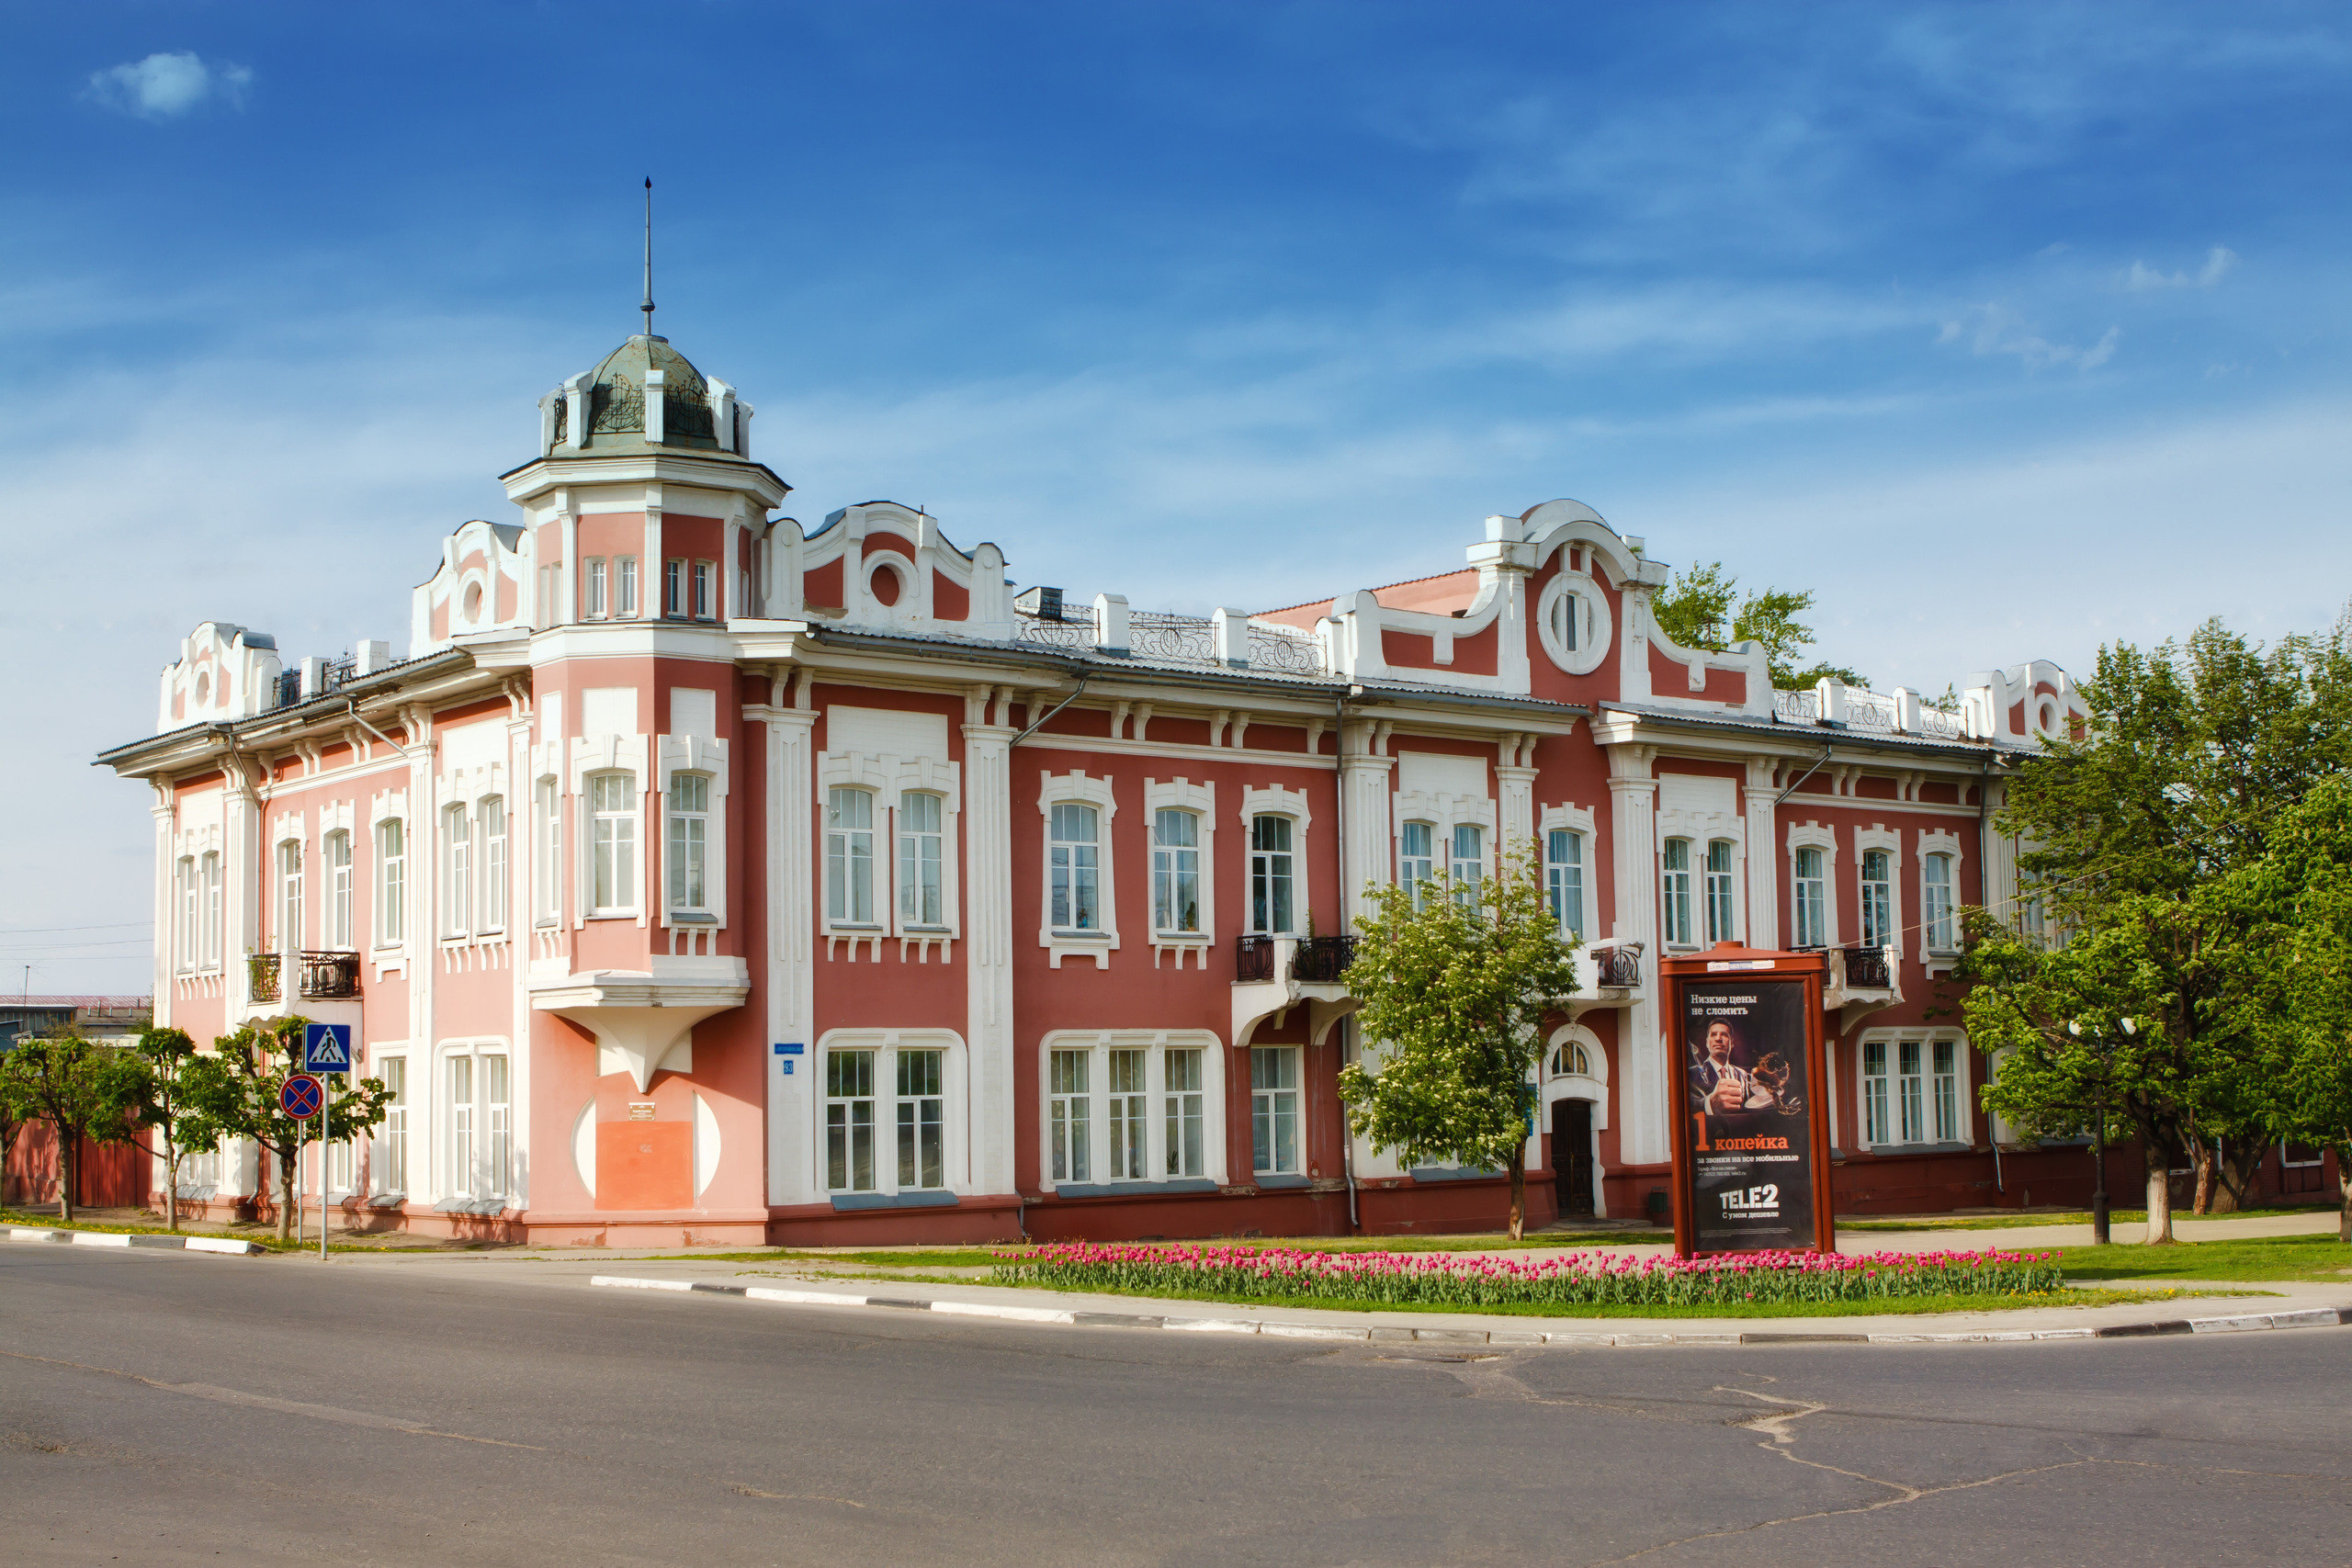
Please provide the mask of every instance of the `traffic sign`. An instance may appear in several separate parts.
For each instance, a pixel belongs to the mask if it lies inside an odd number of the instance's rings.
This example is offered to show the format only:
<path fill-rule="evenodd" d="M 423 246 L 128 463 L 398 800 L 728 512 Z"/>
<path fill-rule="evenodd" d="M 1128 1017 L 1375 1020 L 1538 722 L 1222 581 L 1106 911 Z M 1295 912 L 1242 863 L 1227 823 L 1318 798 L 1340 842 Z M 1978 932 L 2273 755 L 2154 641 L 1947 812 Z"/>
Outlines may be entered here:
<path fill-rule="evenodd" d="M 310 1022 L 305 1031 L 303 1070 L 308 1073 L 347 1075 L 351 1070 L 350 1025 Z"/>
<path fill-rule="evenodd" d="M 320 1078 L 306 1074 L 288 1075 L 281 1087 L 279 1102 L 282 1112 L 295 1121 L 304 1121 L 319 1116 L 324 1102 L 324 1086 Z"/>

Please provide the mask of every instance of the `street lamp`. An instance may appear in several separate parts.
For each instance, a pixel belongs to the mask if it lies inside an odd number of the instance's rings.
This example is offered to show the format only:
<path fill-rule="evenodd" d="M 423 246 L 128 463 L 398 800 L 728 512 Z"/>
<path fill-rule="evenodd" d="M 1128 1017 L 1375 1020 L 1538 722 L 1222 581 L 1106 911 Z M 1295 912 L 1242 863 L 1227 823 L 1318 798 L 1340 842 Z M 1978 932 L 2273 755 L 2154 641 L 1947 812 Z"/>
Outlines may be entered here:
<path fill-rule="evenodd" d="M 2107 1093 L 2111 1074 L 2111 1055 L 2117 1041 L 2109 1035 L 2103 1044 L 2096 1045 L 2101 1064 L 2098 1096 L 2095 1111 L 2096 1183 L 2092 1209 L 2095 1245 L 2102 1246 L 2110 1244 L 2109 1201 L 2107 1190 L 2107 1141 L 2105 1117 Z M 2121 1032 L 2126 1037 L 2136 1035 L 2136 1022 L 2128 1017 L 2118 1020 Z M 2080 1039 L 2082 1032 L 2079 1021 L 2072 1021 L 2067 1026 L 2070 1034 Z"/>

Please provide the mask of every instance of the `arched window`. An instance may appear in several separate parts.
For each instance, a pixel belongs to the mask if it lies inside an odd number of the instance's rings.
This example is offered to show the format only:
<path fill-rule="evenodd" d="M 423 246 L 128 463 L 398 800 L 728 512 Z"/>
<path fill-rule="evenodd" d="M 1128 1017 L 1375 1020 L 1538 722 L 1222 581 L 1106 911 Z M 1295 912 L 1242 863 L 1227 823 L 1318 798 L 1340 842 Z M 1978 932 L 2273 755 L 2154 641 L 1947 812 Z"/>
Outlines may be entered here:
<path fill-rule="evenodd" d="M 1469 902 L 1476 900 L 1483 874 L 1483 829 L 1476 824 L 1456 823 L 1452 832 L 1450 873 L 1457 901 Z"/>
<path fill-rule="evenodd" d="M 1199 932 L 1202 928 L 1200 900 L 1199 814 L 1176 807 L 1156 810 L 1153 824 L 1153 928 L 1159 932 Z"/>
<path fill-rule="evenodd" d="M 405 939 L 405 837 L 403 821 L 396 818 L 380 822 L 377 827 L 378 886 L 378 914 L 374 942 L 379 947 L 400 945 Z"/>
<path fill-rule="evenodd" d="M 874 812 L 872 793 L 854 787 L 835 786 L 829 789 L 826 821 L 826 904 L 828 920 L 836 925 L 868 926 L 876 923 L 874 905 Z"/>
<path fill-rule="evenodd" d="M 1952 890 L 1952 856 L 1946 853 L 1930 853 L 1925 857 L 1923 870 L 1923 920 L 1928 948 L 1939 952 L 1956 952 L 1958 944 L 1953 917 Z"/>
<path fill-rule="evenodd" d="M 1564 940 L 1581 941 L 1584 924 L 1584 835 L 1570 829 L 1562 829 L 1550 831 L 1546 837 L 1546 889 L 1551 911 Z"/>
<path fill-rule="evenodd" d="M 1059 931 L 1091 931 L 1101 930 L 1099 814 L 1092 806 L 1073 802 L 1055 803 L 1050 814 L 1049 872 L 1052 927 Z"/>
<path fill-rule="evenodd" d="M 1860 885 L 1860 923 L 1862 946 L 1882 948 L 1894 942 L 1894 901 L 1892 881 L 1892 855 L 1884 850 L 1865 850 L 1861 856 Z"/>
<path fill-rule="evenodd" d="M 322 935 L 322 946 L 331 951 L 348 951 L 353 945 L 352 876 L 353 873 L 351 835 L 346 829 L 327 833 L 322 842 L 330 881 L 325 930 Z"/>
<path fill-rule="evenodd" d="M 1566 1040 L 1555 1046 L 1552 1054 L 1549 1071 L 1553 1077 L 1576 1076 L 1592 1077 L 1591 1063 L 1585 1045 L 1574 1040 Z"/>
<path fill-rule="evenodd" d="M 1291 934 L 1295 925 L 1295 864 L 1292 818 L 1263 813 L 1252 818 L 1250 857 L 1250 930 L 1253 933 Z"/>
<path fill-rule="evenodd" d="M 1798 847 L 1794 853 L 1793 901 L 1795 920 L 1794 946 L 1801 949 L 1825 946 L 1827 939 L 1827 888 L 1825 869 L 1825 852 L 1817 846 Z"/>
<path fill-rule="evenodd" d="M 506 923 L 507 890 L 507 830 L 504 797 L 492 795 L 479 802 L 478 818 L 482 840 L 480 931 L 503 931 Z"/>
<path fill-rule="evenodd" d="M 899 818 L 899 851 L 898 872 L 900 924 L 908 927 L 940 928 L 947 925 L 944 890 L 943 796 L 928 792 L 908 791 L 901 794 Z"/>
<path fill-rule="evenodd" d="M 1434 878 L 1434 825 L 1429 822 L 1408 821 L 1400 829 L 1398 882 L 1410 891 L 1414 906 L 1419 908 L 1425 901 L 1427 886 Z"/>

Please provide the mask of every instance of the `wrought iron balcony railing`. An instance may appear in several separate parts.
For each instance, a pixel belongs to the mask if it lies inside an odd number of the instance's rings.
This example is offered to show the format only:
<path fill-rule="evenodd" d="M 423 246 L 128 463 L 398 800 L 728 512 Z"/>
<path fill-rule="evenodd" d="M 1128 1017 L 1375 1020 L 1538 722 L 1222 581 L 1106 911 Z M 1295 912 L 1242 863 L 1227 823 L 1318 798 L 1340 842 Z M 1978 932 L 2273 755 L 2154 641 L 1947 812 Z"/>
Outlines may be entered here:
<path fill-rule="evenodd" d="M 1236 983 L 1270 982 L 1275 977 L 1275 939 L 1269 936 L 1243 936 L 1237 940 Z"/>
<path fill-rule="evenodd" d="M 360 993 L 359 954 L 347 952 L 307 952 L 297 954 L 297 994 L 300 998 L 326 999 L 356 998 Z M 281 953 L 254 954 L 249 960 L 252 999 L 258 1002 L 278 1001 L 283 998 Z"/>
<path fill-rule="evenodd" d="M 1598 983 L 1601 987 L 1635 989 L 1641 987 L 1641 958 L 1644 945 L 1635 942 L 1612 944 L 1591 949 L 1598 971 Z"/>
<path fill-rule="evenodd" d="M 1357 939 L 1351 935 L 1303 937 L 1296 944 L 1292 964 L 1292 979 L 1306 983 L 1339 983 L 1354 957 Z"/>
<path fill-rule="evenodd" d="M 1848 990 L 1887 990 L 1893 987 L 1892 969 L 1887 948 L 1873 946 L 1849 947 L 1843 950 L 1845 986 Z"/>

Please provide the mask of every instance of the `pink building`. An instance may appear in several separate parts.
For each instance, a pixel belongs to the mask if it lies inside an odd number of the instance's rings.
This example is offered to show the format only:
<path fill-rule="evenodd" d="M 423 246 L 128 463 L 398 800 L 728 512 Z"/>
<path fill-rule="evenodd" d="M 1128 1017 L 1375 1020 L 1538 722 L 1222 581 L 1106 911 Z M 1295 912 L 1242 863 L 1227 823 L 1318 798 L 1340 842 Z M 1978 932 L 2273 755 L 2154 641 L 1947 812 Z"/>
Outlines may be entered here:
<path fill-rule="evenodd" d="M 1845 1207 L 1910 1211 L 2086 1193 L 2081 1151 L 2021 1147 L 1974 1106 L 1981 1070 L 1944 996 L 1962 905 L 2014 899 L 2013 852 L 1985 828 L 2009 761 L 2084 715 L 2066 673 L 2040 661 L 1971 678 L 1957 714 L 1905 692 L 1774 691 L 1759 648 L 1713 655 L 1674 646 L 1649 615 L 1668 569 L 1572 500 L 1487 519 L 1453 570 L 1281 609 L 1185 617 L 1008 583 L 997 547 L 952 543 L 935 517 L 881 500 L 834 510 L 814 529 L 776 514 L 789 487 L 752 454 L 752 408 L 657 337 L 637 336 L 541 400 L 537 454 L 503 477 L 514 520 L 463 524 L 414 597 L 408 648 L 286 665 L 269 636 L 208 621 L 163 673 L 155 734 L 101 759 L 154 786 L 157 1016 L 199 1039 L 286 1010 L 345 1022 L 400 1105 L 378 1136 L 327 1161 L 327 1197 L 364 1223 L 558 1242 L 795 1242 L 1430 1230 L 1492 1225 L 1504 1210 L 1499 1177 L 1400 1167 L 1345 1135 L 1334 1075 L 1358 1048 L 1343 968 L 1363 887 L 1400 876 L 1491 874 L 1498 854 L 1535 843 L 1583 986 L 1551 1026 L 1530 1157 L 1532 1213 L 1643 1214 L 1662 1196 L 1682 1069 L 1661 1031 L 1657 956 L 1720 941 L 1830 948 L 1837 1186 Z M 249 1209 L 270 1190 L 254 1151 L 229 1147 L 189 1176 L 189 1197 Z"/>

